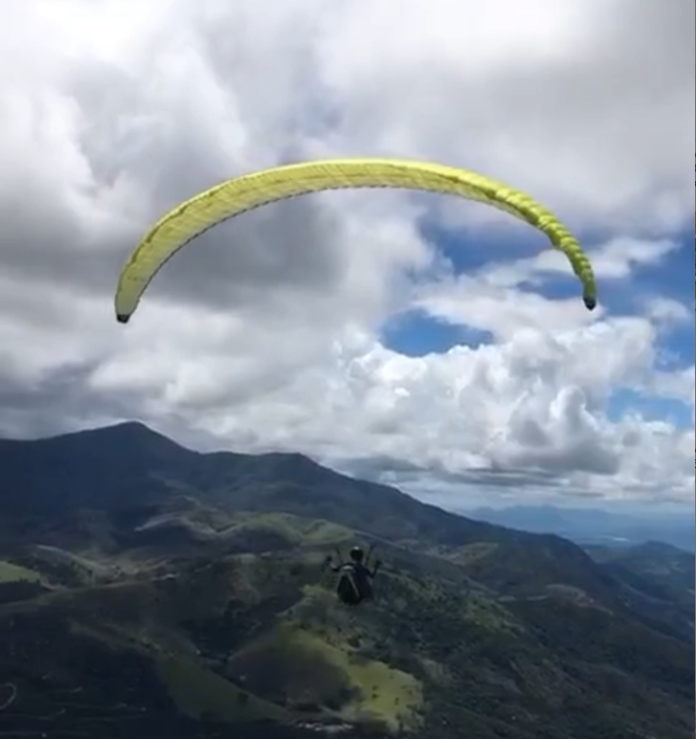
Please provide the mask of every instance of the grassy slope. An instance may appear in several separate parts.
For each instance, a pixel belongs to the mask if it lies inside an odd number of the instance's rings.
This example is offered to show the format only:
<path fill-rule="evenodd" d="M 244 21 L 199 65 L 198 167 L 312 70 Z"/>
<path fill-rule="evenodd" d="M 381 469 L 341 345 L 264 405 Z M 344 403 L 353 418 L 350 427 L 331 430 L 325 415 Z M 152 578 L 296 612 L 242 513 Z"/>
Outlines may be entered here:
<path fill-rule="evenodd" d="M 35 570 L 20 566 L 7 561 L 0 561 L 0 583 L 23 582 L 42 582 L 42 577 L 41 573 Z"/>
<path fill-rule="evenodd" d="M 341 647 L 330 643 L 319 635 L 302 628 L 298 622 L 285 621 L 232 656 L 227 667 L 228 674 L 244 679 L 246 684 L 261 693 L 267 693 L 292 704 L 314 706 L 349 721 L 366 719 L 374 723 L 381 723 L 392 729 L 415 729 L 419 724 L 418 713 L 422 705 L 422 689 L 419 681 L 411 675 L 379 661 L 363 658 L 346 644 Z M 273 671 L 269 671 L 269 665 L 277 666 Z"/>

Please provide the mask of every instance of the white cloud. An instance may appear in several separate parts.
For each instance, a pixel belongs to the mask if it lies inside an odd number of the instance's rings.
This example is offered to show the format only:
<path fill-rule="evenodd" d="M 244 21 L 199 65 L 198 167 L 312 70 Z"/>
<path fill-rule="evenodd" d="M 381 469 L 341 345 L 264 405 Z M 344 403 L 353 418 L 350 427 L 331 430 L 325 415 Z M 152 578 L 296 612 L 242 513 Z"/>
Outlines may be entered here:
<path fill-rule="evenodd" d="M 541 287 L 571 284 L 563 256 L 528 243 L 525 227 L 487 207 L 393 193 L 335 193 L 263 209 L 212 231 L 166 266 L 127 329 L 113 321 L 112 294 L 118 270 L 147 223 L 171 204 L 221 179 L 288 159 L 327 155 L 382 154 L 435 159 L 484 171 L 526 189 L 558 211 L 588 242 L 601 286 L 611 291 L 673 255 L 693 207 L 690 158 L 694 112 L 694 6 L 633 0 L 588 0 L 584 3 L 382 0 L 372 3 L 276 0 L 264 4 L 174 0 L 48 0 L 31 3 L 7 1 L 0 36 L 0 214 L 0 432 L 25 435 L 137 417 L 192 443 L 240 449 L 294 448 L 333 463 L 405 484 L 413 491 L 466 495 L 471 486 L 491 492 L 552 487 L 561 494 L 693 499 L 692 431 L 627 412 L 617 420 L 608 410 L 613 391 L 621 387 L 679 400 L 694 410 L 693 369 L 657 370 L 662 332 L 691 318 L 669 292 L 644 297 L 640 315 L 617 317 L 602 308 L 589 315 L 578 299 L 545 299 Z M 379 342 L 379 327 L 394 313 L 416 308 L 445 321 L 489 331 L 495 343 L 416 358 L 400 355 Z M 457 275 L 418 228 L 423 215 L 475 243 L 481 233 L 505 235 L 484 266 Z"/>
<path fill-rule="evenodd" d="M 667 239 L 649 240 L 621 236 L 612 239 L 593 249 L 591 254 L 593 268 L 596 278 L 603 283 L 613 280 L 621 280 L 631 277 L 633 269 L 658 265 L 666 256 L 680 248 L 680 243 Z M 551 275 L 556 277 L 568 275 L 567 259 L 560 251 L 545 250 L 536 255 L 501 264 L 493 263 L 486 266 L 480 275 L 485 281 L 498 286 L 516 286 L 524 282 L 540 284 L 544 278 Z"/>
<path fill-rule="evenodd" d="M 664 297 L 656 297 L 648 301 L 647 309 L 647 313 L 656 323 L 667 328 L 682 325 L 693 321 L 694 315 L 693 307 L 690 311 L 687 306 L 672 299 Z"/>

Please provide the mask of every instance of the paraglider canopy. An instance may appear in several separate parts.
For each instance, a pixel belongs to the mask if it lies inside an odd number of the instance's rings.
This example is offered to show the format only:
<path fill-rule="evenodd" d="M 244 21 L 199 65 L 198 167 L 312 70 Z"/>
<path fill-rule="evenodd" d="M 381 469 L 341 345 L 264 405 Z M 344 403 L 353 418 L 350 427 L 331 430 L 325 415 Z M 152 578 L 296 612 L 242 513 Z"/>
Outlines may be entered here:
<path fill-rule="evenodd" d="M 164 263 L 180 249 L 207 230 L 225 220 L 262 205 L 303 194 L 331 189 L 385 187 L 427 191 L 453 195 L 482 202 L 507 212 L 540 230 L 549 238 L 551 245 L 565 254 L 573 271 L 583 285 L 583 303 L 591 311 L 597 304 L 596 286 L 592 268 L 578 241 L 553 213 L 524 193 L 483 175 L 466 170 L 432 163 L 398 159 L 356 158 L 315 161 L 276 167 L 228 180 L 178 205 L 155 224 L 132 253 L 119 278 L 115 299 L 116 318 L 120 323 L 127 323 L 136 309 L 143 292 Z"/>

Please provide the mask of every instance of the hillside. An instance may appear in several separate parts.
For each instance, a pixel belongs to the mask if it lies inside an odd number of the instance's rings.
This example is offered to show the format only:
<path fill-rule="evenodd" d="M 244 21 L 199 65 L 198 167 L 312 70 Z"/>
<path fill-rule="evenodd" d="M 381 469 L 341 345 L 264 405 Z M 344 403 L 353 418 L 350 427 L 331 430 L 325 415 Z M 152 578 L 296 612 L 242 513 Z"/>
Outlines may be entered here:
<path fill-rule="evenodd" d="M 649 542 L 638 546 L 621 549 L 591 547 L 586 550 L 620 586 L 625 600 L 633 603 L 646 617 L 650 614 L 654 626 L 676 634 L 685 639 L 694 639 L 694 584 L 696 569 L 694 555 L 667 544 L 656 542 Z"/>
<path fill-rule="evenodd" d="M 570 542 L 553 535 L 527 534 L 465 519 L 423 504 L 394 489 L 342 476 L 298 455 L 201 454 L 187 450 L 139 424 L 125 425 L 37 441 L 0 440 L 0 630 L 13 636 L 0 644 L 0 736 L 21 730 L 63 739 L 78 736 L 157 738 L 230 736 L 252 737 L 391 736 L 400 731 L 421 739 L 591 739 L 691 738 L 694 709 L 693 609 L 668 588 L 658 600 Z M 386 563 L 375 602 L 355 611 L 338 607 L 321 564 L 326 554 L 357 540 L 376 543 Z"/>
<path fill-rule="evenodd" d="M 595 560 L 606 564 L 608 569 L 629 571 L 637 576 L 648 579 L 661 587 L 670 589 L 674 593 L 690 593 L 693 597 L 696 574 L 696 560 L 693 555 L 669 544 L 658 542 L 648 542 L 641 545 L 619 550 L 599 547 L 586 548 Z"/>

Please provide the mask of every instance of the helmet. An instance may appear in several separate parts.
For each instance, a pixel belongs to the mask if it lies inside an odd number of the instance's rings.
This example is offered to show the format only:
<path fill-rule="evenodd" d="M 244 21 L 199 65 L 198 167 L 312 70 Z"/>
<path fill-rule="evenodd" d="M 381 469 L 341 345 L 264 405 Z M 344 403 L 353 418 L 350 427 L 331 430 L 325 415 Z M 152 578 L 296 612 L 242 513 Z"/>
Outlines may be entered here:
<path fill-rule="evenodd" d="M 364 557 L 364 553 L 362 547 L 356 546 L 351 549 L 350 554 L 351 559 L 357 562 L 361 562 Z"/>

